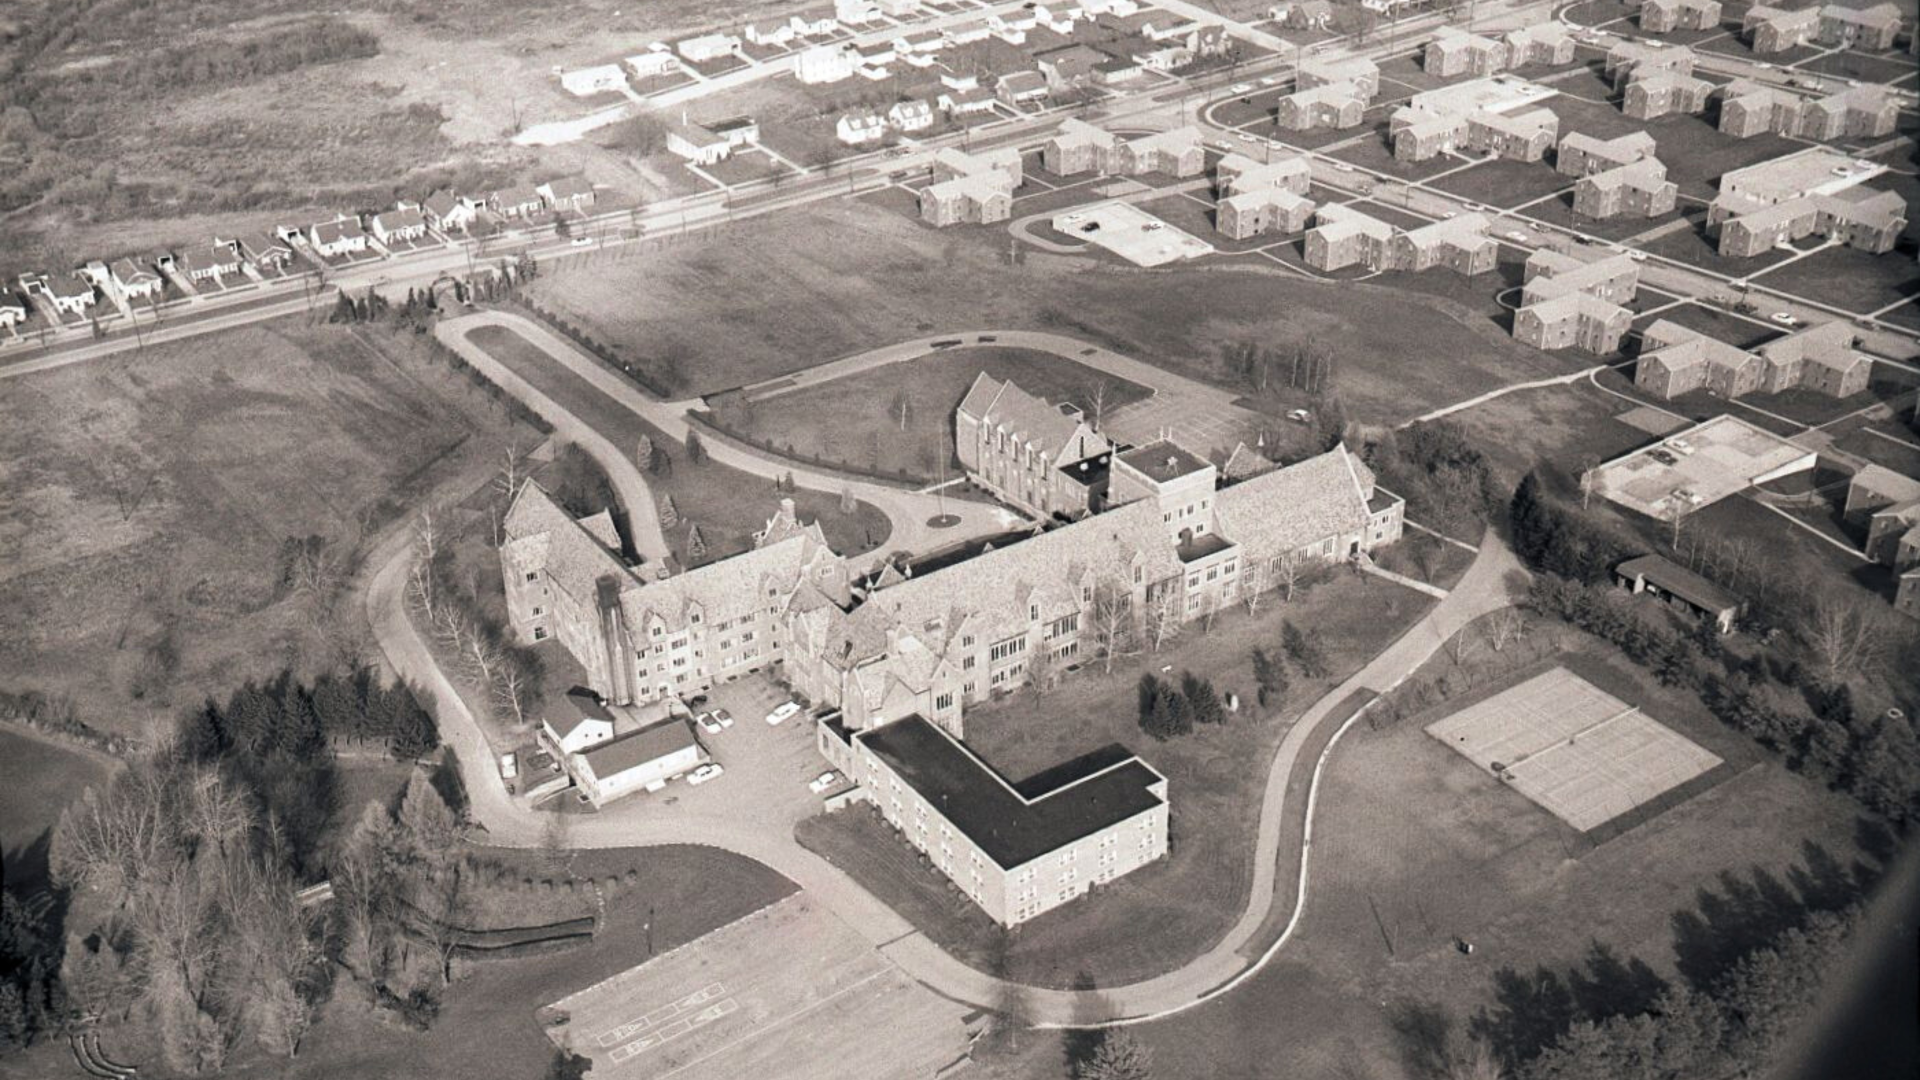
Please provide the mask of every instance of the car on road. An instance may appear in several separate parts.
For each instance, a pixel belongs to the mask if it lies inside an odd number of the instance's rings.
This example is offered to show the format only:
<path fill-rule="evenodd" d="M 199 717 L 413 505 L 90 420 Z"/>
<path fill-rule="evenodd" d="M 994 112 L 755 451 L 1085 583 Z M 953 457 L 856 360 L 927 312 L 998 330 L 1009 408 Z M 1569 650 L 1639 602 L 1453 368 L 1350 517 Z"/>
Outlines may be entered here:
<path fill-rule="evenodd" d="M 723 775 L 724 767 L 717 763 L 710 762 L 702 765 L 691 771 L 686 777 L 688 785 L 699 785 Z"/>
<path fill-rule="evenodd" d="M 1252 143 L 1257 141 L 1255 136 L 1247 132 L 1242 131 L 1236 133 L 1236 138 L 1243 142 Z"/>
<path fill-rule="evenodd" d="M 704 711 L 695 715 L 695 721 L 702 730 L 710 734 L 718 734 L 722 731 L 722 727 L 712 714 Z"/>
<path fill-rule="evenodd" d="M 1799 320 L 1794 316 L 1787 312 L 1774 312 L 1768 317 L 1774 322 L 1781 325 L 1791 327 L 1799 325 Z"/>
<path fill-rule="evenodd" d="M 590 246 L 593 242 L 592 236 L 577 236 L 572 238 L 570 242 L 571 246 L 578 247 Z"/>
<path fill-rule="evenodd" d="M 778 705 L 764 717 L 768 725 L 778 725 L 800 712 L 802 708 L 796 703 L 790 700 Z"/>
<path fill-rule="evenodd" d="M 1346 172 L 1351 172 L 1355 171 L 1353 165 L 1345 162 L 1336 162 L 1334 167 L 1337 171 Z"/>
<path fill-rule="evenodd" d="M 1259 85 L 1269 87 L 1279 84 L 1283 79 L 1279 76 L 1266 76 L 1258 80 Z"/>
<path fill-rule="evenodd" d="M 833 787 L 837 781 L 838 777 L 836 772 L 830 770 L 821 774 L 809 782 L 809 789 L 816 794 L 821 794 Z"/>
<path fill-rule="evenodd" d="M 499 765 L 502 778 L 506 780 L 513 780 L 517 775 L 517 755 L 513 752 L 508 752 L 500 756 Z"/>
<path fill-rule="evenodd" d="M 1528 242 L 1529 238 L 1527 234 L 1518 230 L 1510 230 L 1503 235 L 1509 240 L 1521 243 Z"/>
<path fill-rule="evenodd" d="M 1229 92 L 1233 94 L 1240 95 L 1250 93 L 1254 88 L 1251 84 L 1245 83 L 1238 83 L 1233 85 L 1229 88 Z"/>
<path fill-rule="evenodd" d="M 1646 252 L 1638 250 L 1629 250 L 1627 254 L 1631 261 L 1642 262 L 1647 261 L 1648 257 Z"/>

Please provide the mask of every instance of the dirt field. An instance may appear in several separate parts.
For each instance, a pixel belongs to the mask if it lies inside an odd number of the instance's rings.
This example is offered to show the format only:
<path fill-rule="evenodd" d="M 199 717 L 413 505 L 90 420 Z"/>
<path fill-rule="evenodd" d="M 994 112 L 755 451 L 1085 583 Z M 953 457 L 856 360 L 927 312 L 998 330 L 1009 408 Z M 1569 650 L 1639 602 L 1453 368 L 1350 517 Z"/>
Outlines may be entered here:
<path fill-rule="evenodd" d="M 1276 272 L 1179 269 L 1153 272 L 1098 268 L 1089 258 L 1028 255 L 1022 265 L 1006 265 L 1007 237 L 1001 230 L 934 230 L 856 201 L 758 220 L 693 242 L 633 251 L 631 258 L 543 276 L 534 288 L 541 301 L 692 393 L 708 393 L 765 379 L 910 336 L 949 331 L 1033 328 L 1077 335 L 1204 380 L 1231 384 L 1221 348 L 1250 338 L 1283 349 L 1310 337 L 1329 344 L 1338 358 L 1340 392 L 1349 410 L 1363 423 L 1396 420 L 1510 381 L 1566 371 L 1570 361 L 1520 346 L 1488 315 L 1448 301 L 1418 296 L 1390 284 L 1321 285 Z"/>
<path fill-rule="evenodd" d="M 0 659 L 10 689 L 70 695 L 86 723 L 131 734 L 143 732 L 151 716 L 290 663 L 298 668 L 322 666 L 361 652 L 360 614 L 352 603 L 312 604 L 293 593 L 288 543 L 313 536 L 336 568 L 350 569 L 359 543 L 444 479 L 492 459 L 513 434 L 530 443 L 535 433 L 510 428 L 483 396 L 401 338 L 374 329 L 363 340 L 346 329 L 290 320 L 7 381 L 0 402 L 0 611 L 6 612 Z"/>

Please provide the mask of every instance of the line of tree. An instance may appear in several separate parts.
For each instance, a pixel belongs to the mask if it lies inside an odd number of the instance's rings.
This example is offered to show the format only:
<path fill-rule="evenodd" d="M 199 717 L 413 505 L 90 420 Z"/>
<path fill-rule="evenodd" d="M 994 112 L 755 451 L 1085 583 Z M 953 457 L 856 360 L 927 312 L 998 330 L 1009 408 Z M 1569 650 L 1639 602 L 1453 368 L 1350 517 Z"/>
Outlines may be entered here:
<path fill-rule="evenodd" d="M 443 647 L 484 689 L 497 714 L 521 727 L 528 725 L 543 694 L 547 673 L 540 652 L 517 641 L 498 615 L 463 582 L 452 539 L 443 535 L 431 512 L 418 518 L 414 532 L 414 557 L 407 584 L 407 598 Z M 500 476 L 496 490 L 518 490 L 510 457 L 509 475 Z"/>
<path fill-rule="evenodd" d="M 1804 862 L 1782 877 L 1755 866 L 1745 876 L 1723 871 L 1712 888 L 1699 889 L 1694 907 L 1676 913 L 1672 922 L 1680 983 L 1669 983 L 1638 958 L 1620 956 L 1596 939 L 1581 963 L 1563 974 L 1545 965 L 1528 974 L 1504 967 L 1495 973 L 1493 1003 L 1476 1014 L 1467 1028 L 1517 1080 L 1670 1080 L 1737 1075 L 1765 1066 L 1819 1001 L 1823 983 L 1859 919 L 1859 902 L 1879 873 L 1859 862 L 1851 872 L 1832 855 L 1812 842 L 1803 845 Z"/>
<path fill-rule="evenodd" d="M 201 37 L 187 45 L 121 53 L 111 63 L 64 68 L 58 76 L 65 93 L 153 93 L 184 89 L 238 85 L 308 66 L 372 57 L 380 53 L 378 36 L 336 17 L 324 16 L 274 28 L 271 32 L 241 39 L 223 35 Z"/>

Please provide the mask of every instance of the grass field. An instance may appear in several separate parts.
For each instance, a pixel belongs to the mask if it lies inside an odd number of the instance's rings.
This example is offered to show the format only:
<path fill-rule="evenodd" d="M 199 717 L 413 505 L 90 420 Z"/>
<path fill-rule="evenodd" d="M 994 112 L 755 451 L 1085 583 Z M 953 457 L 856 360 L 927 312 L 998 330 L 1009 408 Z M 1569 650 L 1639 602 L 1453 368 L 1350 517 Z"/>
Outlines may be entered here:
<path fill-rule="evenodd" d="M 953 455 L 953 413 L 979 373 L 1012 380 L 1023 389 L 1059 404 L 1074 404 L 1092 418 L 1091 389 L 1105 382 L 1104 408 L 1110 411 L 1150 395 L 1148 388 L 1107 375 L 1051 353 L 1026 349 L 986 346 L 943 350 L 912 361 L 881 367 L 794 392 L 757 401 L 730 415 L 744 419 L 743 434 L 778 445 L 796 455 L 891 472 L 904 468 L 919 480 L 934 480 L 945 457 L 947 476 L 959 475 Z M 844 408 L 848 401 L 870 402 L 872 407 L 854 410 Z M 902 425 L 896 403 L 905 397 L 907 421 Z"/>
<path fill-rule="evenodd" d="M 1431 739 L 1411 720 L 1375 733 L 1362 724 L 1336 749 L 1325 773 L 1316 816 L 1312 891 L 1297 934 L 1265 971 L 1216 1005 L 1138 1029 L 1160 1061 L 1181 1061 L 1184 1074 L 1242 1080 L 1279 1075 L 1377 1077 L 1412 1075 L 1391 1018 L 1416 1001 L 1437 1004 L 1459 1025 L 1490 996 L 1492 972 L 1499 967 L 1567 966 L 1596 938 L 1674 978 L 1670 918 L 1723 868 L 1742 874 L 1755 865 L 1780 875 L 1801 858 L 1801 842 L 1814 840 L 1845 863 L 1854 858 L 1855 810 L 1847 801 L 1769 762 L 1738 755 L 1739 770 L 1729 781 L 1598 847 L 1585 846 L 1571 829 Z M 1602 644 L 1585 639 L 1572 645 L 1573 653 L 1615 670 L 1662 719 L 1724 757 L 1739 740 L 1706 716 L 1697 700 L 1682 700 L 1638 677 Z M 1456 936 L 1476 944 L 1472 957 L 1454 950 Z"/>
<path fill-rule="evenodd" d="M 99 753 L 60 745 L 38 735 L 10 728 L 0 728 L 0 851 L 4 856 L 8 892 L 25 896 L 45 885 L 47 836 L 65 806 L 90 786 L 103 788 L 112 773 L 113 760 Z"/>
<path fill-rule="evenodd" d="M 683 245 L 635 253 L 633 258 L 544 276 L 533 286 L 540 300 L 639 362 L 676 375 L 677 391 L 703 394 L 759 381 L 912 336 L 958 330 L 1043 329 L 1079 336 L 1200 379 L 1232 386 L 1221 348 L 1250 338 L 1284 350 L 1310 337 L 1330 345 L 1338 359 L 1340 391 L 1349 411 L 1361 422 L 1391 422 L 1510 381 L 1566 371 L 1570 361 L 1521 346 L 1479 313 L 1384 284 L 1325 285 L 1274 272 L 1180 269 L 1152 272 L 1092 269 L 1091 259 L 1031 254 L 1019 265 L 1006 264 L 1006 236 L 996 231 L 937 232 L 868 205 L 850 203 L 779 215 Z"/>
<path fill-rule="evenodd" d="M 1272 752 L 1302 710 L 1368 660 L 1430 607 L 1431 599 L 1376 579 L 1337 574 L 1286 606 L 1269 597 L 1252 619 L 1241 610 L 1225 615 L 1210 636 L 1195 626 L 1167 649 L 1101 675 L 1096 666 L 1068 677 L 1044 699 L 1023 692 L 967 712 L 966 742 L 1003 773 L 1017 779 L 1114 741 L 1128 746 L 1168 777 L 1172 801 L 1170 857 L 1113 883 L 1092 900 L 1065 905 L 1024 924 L 1011 938 L 1010 969 L 1016 978 L 1064 988 L 1083 972 L 1104 986 L 1128 982 L 1170 970 L 1218 941 L 1244 908 L 1252 872 L 1249 858 Z M 831 850 L 842 865 L 943 946 L 978 965 L 991 958 L 997 931 L 885 829 L 858 812 L 810 821 L 801 835 L 810 845 Z M 1164 665 L 1208 677 L 1221 694 L 1239 693 L 1243 710 L 1226 725 L 1156 744 L 1136 725 L 1135 686 L 1141 673 Z M 1296 671 L 1289 697 L 1266 718 L 1256 718 L 1251 648 L 1276 648 L 1286 618 L 1311 627 L 1335 669 L 1329 679 L 1307 680 Z M 874 835 L 892 841 L 892 847 L 870 842 Z"/>
<path fill-rule="evenodd" d="M 308 671 L 363 652 L 362 617 L 336 573 L 320 604 L 294 595 L 288 542 L 318 536 L 335 569 L 350 572 L 365 541 L 442 482 L 492 461 L 509 438 L 532 441 L 533 432 L 509 425 L 486 395 L 436 362 L 412 338 L 287 320 L 7 381 L 0 409 L 0 610 L 5 612 L 0 664 L 11 689 L 71 694 L 82 720 L 102 728 L 140 735 L 155 715 L 289 665 Z"/>
<path fill-rule="evenodd" d="M 647 477 L 655 499 L 672 497 L 682 523 L 666 532 L 677 560 L 688 566 L 749 550 L 753 531 L 764 528 L 769 517 L 778 510 L 780 496 L 770 481 L 710 460 L 697 465 L 687 461 L 684 445 L 661 432 L 581 377 L 556 365 L 546 354 L 509 329 L 485 325 L 468 336 L 501 363 L 584 420 L 619 447 L 634 447 L 643 435 L 668 452 L 674 462 L 669 475 Z M 802 490 L 793 495 L 801 519 L 818 521 L 833 550 L 848 555 L 869 551 L 883 543 L 890 531 L 885 516 L 867 503 L 857 503 L 852 514 L 841 512 L 837 494 Z M 699 526 L 707 554 L 697 559 L 688 548 L 692 523 Z"/>
<path fill-rule="evenodd" d="M 1859 314 L 1869 314 L 1920 295 L 1920 275 L 1916 275 L 1912 258 L 1905 252 L 1897 250 L 1878 255 L 1848 247 L 1836 245 L 1801 258 L 1764 275 L 1759 282 L 1766 287 Z"/>

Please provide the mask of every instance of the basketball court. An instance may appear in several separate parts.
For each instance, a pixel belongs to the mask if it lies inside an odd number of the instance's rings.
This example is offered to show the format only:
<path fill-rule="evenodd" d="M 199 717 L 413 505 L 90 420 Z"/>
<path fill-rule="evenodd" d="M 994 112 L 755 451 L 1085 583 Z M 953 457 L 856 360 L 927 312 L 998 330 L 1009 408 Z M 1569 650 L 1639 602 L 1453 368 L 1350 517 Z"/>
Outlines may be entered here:
<path fill-rule="evenodd" d="M 1426 731 L 1576 829 L 1587 833 L 1717 767 L 1721 759 L 1683 736 L 1565 668 L 1554 668 L 1429 725 Z"/>
<path fill-rule="evenodd" d="M 907 977 L 867 941 L 801 893 L 552 1004 L 569 1018 L 566 1024 L 548 1029 L 552 1038 L 593 1059 L 593 1075 L 601 1080 L 728 1080 L 777 1077 L 810 1080 L 929 1077 L 966 1054 L 966 1007 L 938 996 Z"/>

